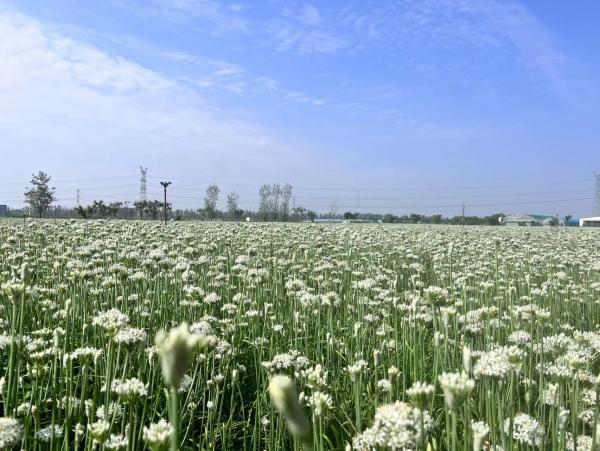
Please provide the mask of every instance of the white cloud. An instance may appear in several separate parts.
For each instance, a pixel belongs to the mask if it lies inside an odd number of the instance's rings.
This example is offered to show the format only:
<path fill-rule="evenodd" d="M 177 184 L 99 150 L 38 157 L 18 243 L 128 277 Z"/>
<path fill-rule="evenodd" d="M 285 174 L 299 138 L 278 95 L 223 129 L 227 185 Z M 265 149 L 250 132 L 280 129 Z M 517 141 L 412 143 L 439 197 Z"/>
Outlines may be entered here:
<path fill-rule="evenodd" d="M 243 7 L 238 4 L 233 4 L 228 6 L 224 5 L 220 2 L 212 0 L 153 0 L 148 7 L 152 13 L 163 16 L 169 20 L 181 23 L 187 23 L 193 20 L 202 21 L 209 25 L 210 30 L 212 34 L 218 35 L 229 32 L 248 32 L 248 23 L 239 13 L 243 11 Z M 140 6 L 134 6 L 136 9 Z"/>
<path fill-rule="evenodd" d="M 319 12 L 317 8 L 310 4 L 303 4 L 300 15 L 300 19 L 305 25 L 310 26 L 314 26 L 318 25 L 321 21 L 321 17 Z"/>
<path fill-rule="evenodd" d="M 326 30 L 317 29 L 311 26 L 307 27 L 303 22 L 297 23 L 292 21 L 276 20 L 268 28 L 270 36 L 269 40 L 277 51 L 282 52 L 293 52 L 300 55 L 319 54 L 333 54 L 346 47 L 348 43 L 345 38 Z"/>
<path fill-rule="evenodd" d="M 352 40 L 356 42 L 362 40 L 390 51 L 400 51 L 407 67 L 422 76 L 429 77 L 443 73 L 447 74 L 450 65 L 465 69 L 462 64 L 456 63 L 470 55 L 456 52 L 459 48 L 469 47 L 493 58 L 494 53 L 511 54 L 534 74 L 540 75 L 553 84 L 559 84 L 562 80 L 562 68 L 565 58 L 556 48 L 544 26 L 517 0 L 422 0 L 418 2 L 394 1 L 381 1 L 371 11 L 347 6 L 339 15 L 339 22 L 342 27 L 352 30 Z M 443 55 L 436 60 L 432 60 L 438 52 Z M 443 52 L 452 52 L 450 58 Z"/>
<path fill-rule="evenodd" d="M 16 14 L 0 14 L 0 130 L 4 148 L 13 150 L 5 155 L 5 164 L 26 167 L 28 172 L 34 169 L 31 165 L 46 164 L 59 165 L 72 158 L 90 164 L 114 165 L 113 172 L 123 173 L 120 166 L 135 167 L 142 161 L 174 161 L 186 165 L 196 165 L 203 174 L 214 173 L 234 176 L 247 172 L 257 177 L 295 167 L 299 170 L 312 157 L 282 144 L 275 134 L 247 119 L 238 120 L 248 114 L 236 111 L 236 117 L 206 102 L 188 86 L 126 59 L 103 52 L 92 46 L 65 37 L 30 17 Z M 226 72 L 234 68 L 222 67 Z M 184 173 L 192 169 L 186 166 Z"/>
<path fill-rule="evenodd" d="M 516 51 L 522 63 L 543 76 L 553 83 L 562 84 L 562 67 L 567 58 L 555 48 L 549 35 L 542 24 L 519 2 L 494 2 L 485 2 L 463 3 L 462 10 L 480 14 L 492 28 L 490 32 L 508 41 Z"/>
<path fill-rule="evenodd" d="M 158 56 L 185 64 L 195 65 L 205 73 L 197 78 L 185 77 L 188 82 L 206 88 L 215 88 L 227 90 L 240 94 L 244 93 L 254 95 L 260 95 L 267 94 L 278 102 L 284 103 L 309 104 L 315 106 L 320 106 L 326 103 L 323 99 L 317 98 L 302 92 L 285 88 L 279 81 L 267 76 L 253 76 L 240 66 L 235 64 L 222 61 L 203 58 L 192 54 L 183 53 L 159 52 Z"/>

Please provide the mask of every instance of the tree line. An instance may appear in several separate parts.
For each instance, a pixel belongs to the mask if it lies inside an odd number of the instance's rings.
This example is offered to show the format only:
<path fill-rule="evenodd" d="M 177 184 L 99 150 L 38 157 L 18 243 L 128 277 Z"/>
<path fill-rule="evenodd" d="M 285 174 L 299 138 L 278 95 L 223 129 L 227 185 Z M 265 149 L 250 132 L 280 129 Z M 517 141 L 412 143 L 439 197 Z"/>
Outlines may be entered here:
<path fill-rule="evenodd" d="M 293 186 L 288 183 L 282 184 L 274 183 L 261 185 L 258 193 L 259 201 L 257 210 L 245 210 L 239 207 L 239 194 L 235 191 L 227 192 L 224 211 L 218 209 L 219 200 L 222 193 L 218 185 L 212 183 L 206 188 L 202 207 L 195 209 L 173 209 L 171 203 L 167 203 L 167 217 L 177 220 L 191 220 L 195 219 L 214 220 L 229 220 L 238 221 L 248 219 L 261 221 L 288 222 L 313 221 L 318 218 L 337 220 L 396 223 L 455 224 L 478 225 L 500 225 L 499 218 L 504 217 L 503 212 L 485 216 L 464 216 L 445 217 L 440 214 L 426 215 L 414 213 L 402 215 L 371 213 L 363 213 L 347 211 L 342 214 L 337 214 L 337 207 L 326 213 L 318 214 L 313 210 L 293 205 Z M 163 200 L 141 200 L 133 202 L 112 202 L 106 203 L 102 200 L 95 200 L 85 206 L 81 205 L 71 208 L 53 204 L 56 200 L 54 187 L 50 186 L 51 177 L 42 171 L 32 175 L 30 187 L 26 188 L 24 195 L 30 215 L 64 218 L 80 217 L 86 219 L 99 218 L 144 219 L 157 220 L 163 217 Z M 26 214 L 26 210 L 10 210 L 11 216 L 20 216 Z"/>

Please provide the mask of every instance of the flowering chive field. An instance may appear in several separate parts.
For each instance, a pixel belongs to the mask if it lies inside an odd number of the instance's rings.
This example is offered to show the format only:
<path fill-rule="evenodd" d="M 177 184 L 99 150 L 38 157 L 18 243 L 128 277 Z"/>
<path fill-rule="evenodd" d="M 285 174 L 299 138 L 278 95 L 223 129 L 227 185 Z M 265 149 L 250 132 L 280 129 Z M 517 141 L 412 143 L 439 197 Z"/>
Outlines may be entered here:
<path fill-rule="evenodd" d="M 152 222 L 116 221 L 4 221 L 0 223 L 0 449 L 49 449 L 352 450 L 592 450 L 597 440 L 600 339 L 600 234 L 588 229 L 415 226 L 205 223 L 172 223 L 165 227 Z"/>

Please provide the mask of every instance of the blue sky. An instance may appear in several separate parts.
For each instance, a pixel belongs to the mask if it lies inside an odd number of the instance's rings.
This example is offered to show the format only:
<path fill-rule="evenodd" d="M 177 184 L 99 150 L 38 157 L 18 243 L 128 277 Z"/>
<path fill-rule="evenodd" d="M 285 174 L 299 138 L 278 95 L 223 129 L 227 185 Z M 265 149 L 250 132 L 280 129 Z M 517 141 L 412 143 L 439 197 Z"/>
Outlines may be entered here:
<path fill-rule="evenodd" d="M 0 0 L 0 148 L 4 170 L 0 183 L 0 202 L 17 206 L 31 173 L 41 168 L 52 174 L 60 203 L 73 205 L 77 187 L 83 199 L 136 200 L 140 165 L 148 167 L 150 196 L 159 196 L 161 178 L 173 180 L 172 197 L 176 207 L 199 206 L 207 183 L 218 182 L 223 192 L 239 191 L 243 208 L 256 208 L 258 185 L 267 182 L 290 182 L 295 186 L 296 204 L 322 211 L 344 210 L 458 214 L 464 201 L 468 213 L 515 212 L 586 215 L 591 214 L 593 173 L 600 170 L 600 29 L 600 2 L 575 2 L 456 0 L 389 1 L 304 1 L 129 0 L 87 1 Z"/>

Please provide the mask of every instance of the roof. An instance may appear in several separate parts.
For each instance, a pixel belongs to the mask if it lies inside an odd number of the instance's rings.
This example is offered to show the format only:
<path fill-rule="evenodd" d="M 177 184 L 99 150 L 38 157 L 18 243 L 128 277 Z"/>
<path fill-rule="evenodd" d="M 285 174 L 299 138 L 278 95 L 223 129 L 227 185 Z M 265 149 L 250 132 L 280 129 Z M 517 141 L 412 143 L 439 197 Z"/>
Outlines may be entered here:
<path fill-rule="evenodd" d="M 536 220 L 533 216 L 525 214 L 509 214 L 504 217 L 504 218 L 502 222 L 506 223 L 507 222 L 535 222 Z"/>
<path fill-rule="evenodd" d="M 596 217 L 592 217 L 580 218 L 580 221 L 599 221 L 600 223 L 600 216 L 594 216 Z"/>

